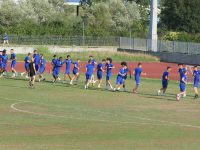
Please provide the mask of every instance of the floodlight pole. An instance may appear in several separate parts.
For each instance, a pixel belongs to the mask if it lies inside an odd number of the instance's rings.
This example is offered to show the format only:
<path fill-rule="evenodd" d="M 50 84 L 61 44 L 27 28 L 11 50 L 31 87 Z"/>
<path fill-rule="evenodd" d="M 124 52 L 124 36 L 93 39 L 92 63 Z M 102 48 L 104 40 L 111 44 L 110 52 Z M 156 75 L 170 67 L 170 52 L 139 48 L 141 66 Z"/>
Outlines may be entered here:
<path fill-rule="evenodd" d="M 158 37 L 157 32 L 157 24 L 158 18 L 157 20 L 158 13 L 157 15 L 158 11 L 158 1 L 156 0 L 151 0 L 151 5 L 150 20 L 150 25 L 148 41 L 148 50 L 153 51 L 155 51 L 156 53 L 157 49 L 157 41 Z"/>

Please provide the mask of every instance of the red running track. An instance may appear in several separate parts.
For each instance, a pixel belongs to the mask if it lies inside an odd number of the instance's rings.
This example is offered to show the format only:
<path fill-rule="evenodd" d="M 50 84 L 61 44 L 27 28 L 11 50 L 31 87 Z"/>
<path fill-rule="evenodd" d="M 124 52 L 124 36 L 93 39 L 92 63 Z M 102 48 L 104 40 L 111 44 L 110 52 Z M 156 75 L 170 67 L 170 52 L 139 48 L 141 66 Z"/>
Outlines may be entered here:
<path fill-rule="evenodd" d="M 156 62 L 145 62 L 147 63 L 143 63 L 143 71 L 147 73 L 146 77 L 148 78 L 152 78 L 159 79 L 161 78 L 164 71 L 166 70 L 167 66 L 169 66 L 173 69 L 172 70 L 170 74 L 170 79 L 173 80 L 179 80 L 178 68 L 177 64 L 168 63 Z M 22 62 L 18 62 L 17 65 L 16 70 L 19 72 L 23 72 L 25 71 L 24 67 L 24 63 Z M 113 69 L 113 74 L 117 74 L 121 66 L 120 67 L 120 63 L 114 63 L 115 69 Z M 137 68 L 137 63 L 133 62 L 129 62 L 128 65 L 129 69 L 133 70 L 136 66 Z M 85 69 L 86 63 L 82 62 L 81 64 L 80 62 L 80 72 L 83 73 L 85 72 Z M 51 66 L 49 62 L 47 63 L 46 72 L 50 72 L 49 71 L 51 67 Z M 65 70 L 65 65 L 63 65 L 62 70 L 63 74 Z M 10 63 L 8 63 L 8 71 L 10 71 Z"/>

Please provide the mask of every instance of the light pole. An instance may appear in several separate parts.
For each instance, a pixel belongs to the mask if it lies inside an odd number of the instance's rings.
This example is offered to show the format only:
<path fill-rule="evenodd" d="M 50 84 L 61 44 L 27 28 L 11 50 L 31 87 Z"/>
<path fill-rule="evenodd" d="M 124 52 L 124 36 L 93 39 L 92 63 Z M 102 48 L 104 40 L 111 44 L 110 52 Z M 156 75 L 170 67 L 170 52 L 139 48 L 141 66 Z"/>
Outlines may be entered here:
<path fill-rule="evenodd" d="M 158 18 L 157 20 L 158 13 L 157 15 L 158 11 L 158 7 L 157 9 L 158 1 L 156 0 L 151 0 L 151 5 L 150 20 L 150 25 L 148 41 L 148 50 L 155 51 L 156 53 L 157 49 L 157 41 L 158 37 L 157 32 L 157 22 Z"/>

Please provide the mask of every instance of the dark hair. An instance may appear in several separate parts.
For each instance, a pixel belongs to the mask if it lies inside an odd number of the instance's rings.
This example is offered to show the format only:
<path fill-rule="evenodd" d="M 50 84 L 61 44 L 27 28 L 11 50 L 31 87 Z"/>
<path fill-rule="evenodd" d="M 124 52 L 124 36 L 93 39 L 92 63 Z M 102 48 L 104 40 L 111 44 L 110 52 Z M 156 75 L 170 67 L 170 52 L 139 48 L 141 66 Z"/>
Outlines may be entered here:
<path fill-rule="evenodd" d="M 112 62 L 112 58 L 107 58 L 106 60 L 110 61 L 111 64 Z"/>
<path fill-rule="evenodd" d="M 71 55 L 67 55 L 67 58 L 71 57 L 69 56 Z"/>
<path fill-rule="evenodd" d="M 77 60 L 80 60 L 80 58 L 77 58 Z"/>
<path fill-rule="evenodd" d="M 199 66 L 195 65 L 194 68 L 197 68 Z"/>
<path fill-rule="evenodd" d="M 32 54 L 30 53 L 29 51 L 28 56 Z"/>
<path fill-rule="evenodd" d="M 127 66 L 127 63 L 125 62 L 121 62 L 122 67 L 123 66 Z"/>
<path fill-rule="evenodd" d="M 171 69 L 170 65 L 169 67 L 168 65 L 167 70 Z"/>
<path fill-rule="evenodd" d="M 181 63 L 179 63 L 178 66 L 183 66 L 183 64 Z"/>
<path fill-rule="evenodd" d="M 39 55 L 42 57 L 45 55 L 41 54 Z"/>
<path fill-rule="evenodd" d="M 89 57 L 93 57 L 91 54 Z"/>
<path fill-rule="evenodd" d="M 143 64 L 140 62 L 139 61 L 138 66 L 141 66 Z"/>
<path fill-rule="evenodd" d="M 53 55 L 54 59 L 57 55 Z"/>
<path fill-rule="evenodd" d="M 59 57 L 59 60 L 63 58 L 61 57 Z"/>
<path fill-rule="evenodd" d="M 91 63 L 93 61 L 89 59 L 88 62 L 89 63 Z"/>
<path fill-rule="evenodd" d="M 105 62 L 107 60 L 103 59 L 102 58 L 102 62 Z"/>

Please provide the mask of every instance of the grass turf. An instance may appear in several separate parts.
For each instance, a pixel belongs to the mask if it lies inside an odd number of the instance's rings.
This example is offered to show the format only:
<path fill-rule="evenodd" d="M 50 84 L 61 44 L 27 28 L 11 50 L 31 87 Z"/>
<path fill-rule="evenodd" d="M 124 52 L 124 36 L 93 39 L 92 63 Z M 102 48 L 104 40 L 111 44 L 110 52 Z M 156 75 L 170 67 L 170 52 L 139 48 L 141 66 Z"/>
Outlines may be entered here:
<path fill-rule="evenodd" d="M 21 79 L 0 79 L 0 86 L 1 90 L 0 99 L 0 150 L 67 150 L 103 150 L 128 150 L 132 149 L 137 150 L 195 150 L 200 148 L 200 122 L 199 118 L 200 106 L 200 100 L 194 101 L 192 95 L 192 86 L 188 85 L 188 97 L 179 102 L 175 101 L 175 95 L 179 90 L 178 83 L 171 81 L 166 96 L 156 96 L 156 92 L 160 87 L 160 81 L 151 79 L 142 79 L 142 84 L 139 90 L 140 94 L 131 94 L 130 92 L 134 84 L 133 79 L 127 79 L 127 88 L 128 92 L 116 92 L 106 91 L 103 89 L 91 88 L 88 90 L 84 90 L 83 81 L 83 74 L 78 85 L 71 86 L 68 84 L 57 83 L 54 85 L 49 82 L 36 83 L 35 89 L 28 88 L 28 81 Z M 46 79 L 50 81 L 51 77 L 49 75 Z M 114 84 L 115 77 L 113 77 Z"/>
<path fill-rule="evenodd" d="M 71 52 L 67 53 L 58 53 L 57 56 L 63 56 L 61 57 L 66 58 L 66 54 L 69 54 L 73 60 L 76 60 L 78 58 L 82 61 L 87 61 L 89 57 L 89 55 L 92 55 L 97 61 L 101 61 L 103 59 L 107 58 L 108 56 L 112 58 L 115 62 L 127 61 L 138 62 L 138 61 L 143 62 L 154 62 L 159 60 L 158 58 L 150 55 L 144 54 L 134 54 L 123 52 Z M 44 54 L 45 58 L 47 61 L 51 61 L 53 56 L 53 54 L 47 51 L 39 51 L 39 52 Z M 22 54 L 18 54 L 17 57 L 18 61 L 23 61 L 26 55 Z"/>

